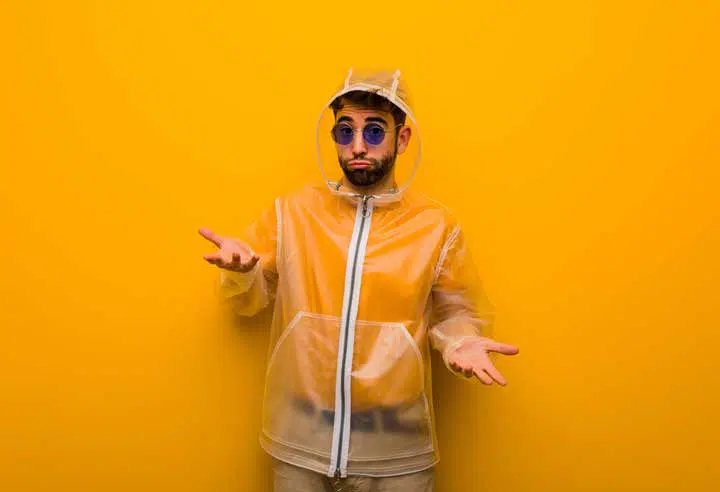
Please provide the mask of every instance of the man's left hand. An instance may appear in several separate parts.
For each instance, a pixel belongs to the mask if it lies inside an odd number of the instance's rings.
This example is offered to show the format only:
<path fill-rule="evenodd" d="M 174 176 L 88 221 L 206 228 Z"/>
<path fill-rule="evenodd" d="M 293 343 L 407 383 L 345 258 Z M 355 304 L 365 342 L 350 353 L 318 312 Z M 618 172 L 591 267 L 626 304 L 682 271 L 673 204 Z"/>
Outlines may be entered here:
<path fill-rule="evenodd" d="M 454 349 L 448 357 L 448 366 L 453 370 L 469 378 L 475 376 L 484 384 L 491 385 L 493 381 L 504 387 L 507 383 L 505 379 L 495 367 L 490 359 L 489 353 L 499 353 L 503 355 L 516 355 L 520 350 L 516 347 L 508 344 L 500 343 L 485 337 L 468 338 Z"/>

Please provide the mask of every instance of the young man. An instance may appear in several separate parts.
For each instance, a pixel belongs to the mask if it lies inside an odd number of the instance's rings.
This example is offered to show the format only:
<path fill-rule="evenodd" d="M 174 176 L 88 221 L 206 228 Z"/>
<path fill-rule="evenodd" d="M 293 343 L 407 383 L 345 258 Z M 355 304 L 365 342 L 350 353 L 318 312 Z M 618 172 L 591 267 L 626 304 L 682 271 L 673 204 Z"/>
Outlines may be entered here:
<path fill-rule="evenodd" d="M 460 227 L 444 207 L 397 184 L 395 166 L 398 155 L 405 153 L 414 135 L 415 120 L 398 73 L 352 74 L 352 70 L 329 105 L 335 121 L 331 133 L 343 177 L 340 181 L 306 189 L 276 200 L 275 207 L 262 215 L 242 240 L 223 237 L 203 228 L 199 232 L 220 249 L 204 258 L 221 269 L 222 295 L 241 316 L 252 316 L 275 300 L 264 401 L 261 445 L 275 460 L 275 491 L 358 490 L 431 491 L 438 456 L 432 405 L 429 345 L 439 349 L 448 368 L 464 377 L 476 377 L 485 384 L 506 383 L 490 361 L 490 351 L 513 356 L 519 349 L 482 337 L 482 329 L 492 321 L 492 313 L 480 285 Z"/>

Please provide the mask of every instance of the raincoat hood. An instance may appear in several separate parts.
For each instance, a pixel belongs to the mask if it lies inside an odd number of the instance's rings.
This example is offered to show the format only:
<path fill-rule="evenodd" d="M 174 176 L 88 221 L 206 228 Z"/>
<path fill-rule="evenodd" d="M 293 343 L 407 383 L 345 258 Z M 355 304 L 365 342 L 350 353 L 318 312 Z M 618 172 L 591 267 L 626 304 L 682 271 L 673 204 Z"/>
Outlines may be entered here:
<path fill-rule="evenodd" d="M 411 182 L 419 166 L 422 152 L 421 137 L 406 86 L 399 70 L 394 72 L 380 71 L 358 71 L 351 68 L 342 84 L 321 111 L 317 126 L 316 139 L 316 147 L 318 163 L 322 177 L 331 193 L 356 200 L 366 196 L 372 197 L 376 205 L 395 202 L 401 199 Z M 405 156 L 396 156 L 395 169 L 397 186 L 388 192 L 366 195 L 344 186 L 341 180 L 331 178 L 338 168 L 334 147 L 330 153 L 327 144 L 324 149 L 322 145 L 331 139 L 326 131 L 334 117 L 330 118 L 332 112 L 331 105 L 339 98 L 355 90 L 376 94 L 386 99 L 407 115 L 405 125 L 412 128 L 412 143 Z"/>

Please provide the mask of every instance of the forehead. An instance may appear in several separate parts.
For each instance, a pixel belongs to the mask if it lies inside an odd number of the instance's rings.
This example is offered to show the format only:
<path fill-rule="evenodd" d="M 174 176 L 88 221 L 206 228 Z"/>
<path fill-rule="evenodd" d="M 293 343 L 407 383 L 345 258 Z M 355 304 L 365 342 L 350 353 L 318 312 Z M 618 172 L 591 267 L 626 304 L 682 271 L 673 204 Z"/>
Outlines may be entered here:
<path fill-rule="evenodd" d="M 343 117 L 348 117 L 354 121 L 360 123 L 371 117 L 376 118 L 381 118 L 389 124 L 393 122 L 393 118 L 391 112 L 375 109 L 371 109 L 353 105 L 354 104 L 346 104 L 337 112 L 336 119 Z"/>

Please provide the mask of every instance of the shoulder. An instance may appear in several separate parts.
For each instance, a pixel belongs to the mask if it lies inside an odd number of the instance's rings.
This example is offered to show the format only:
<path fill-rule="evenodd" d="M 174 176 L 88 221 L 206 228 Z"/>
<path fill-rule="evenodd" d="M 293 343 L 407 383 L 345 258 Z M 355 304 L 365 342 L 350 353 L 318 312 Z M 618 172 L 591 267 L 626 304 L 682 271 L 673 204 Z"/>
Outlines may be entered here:
<path fill-rule="evenodd" d="M 329 193 L 326 186 L 318 185 L 306 185 L 290 192 L 279 196 L 276 200 L 276 206 L 283 208 L 288 207 L 309 206 L 316 202 L 324 199 Z"/>
<path fill-rule="evenodd" d="M 451 209 L 444 204 L 421 193 L 408 191 L 405 195 L 404 200 L 405 204 L 410 212 L 414 214 L 423 215 L 426 220 L 430 220 L 437 225 L 442 225 L 445 230 L 445 234 L 450 235 L 456 229 L 455 235 L 460 228 L 459 221 Z"/>
<path fill-rule="evenodd" d="M 275 209 L 278 221 L 286 223 L 293 218 L 310 217 L 316 218 L 325 215 L 331 215 L 337 211 L 332 206 L 337 203 L 337 198 L 331 193 L 326 185 L 318 184 L 320 185 L 307 185 L 291 191 L 278 197 L 275 202 Z"/>

